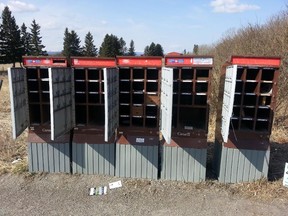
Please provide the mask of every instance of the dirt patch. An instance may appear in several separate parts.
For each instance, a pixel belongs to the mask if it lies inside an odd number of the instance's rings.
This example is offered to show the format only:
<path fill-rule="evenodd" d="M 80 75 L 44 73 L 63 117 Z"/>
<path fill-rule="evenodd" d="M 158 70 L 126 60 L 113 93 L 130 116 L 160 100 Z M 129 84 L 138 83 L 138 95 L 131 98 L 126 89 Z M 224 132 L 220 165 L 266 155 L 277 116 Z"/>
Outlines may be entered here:
<path fill-rule="evenodd" d="M 192 215 L 246 215 L 286 215 L 288 208 L 288 200 L 280 198 L 269 200 L 254 199 L 248 198 L 232 191 L 230 185 L 222 185 L 212 182 L 198 184 L 168 181 L 154 181 L 131 179 L 124 179 L 115 177 L 103 176 L 79 175 L 51 174 L 33 175 L 31 176 L 6 174 L 0 177 L 0 215 L 105 215 Z M 88 196 L 89 187 L 102 186 L 117 180 L 122 180 L 123 187 L 118 189 L 108 190 L 108 194 L 104 196 Z"/>

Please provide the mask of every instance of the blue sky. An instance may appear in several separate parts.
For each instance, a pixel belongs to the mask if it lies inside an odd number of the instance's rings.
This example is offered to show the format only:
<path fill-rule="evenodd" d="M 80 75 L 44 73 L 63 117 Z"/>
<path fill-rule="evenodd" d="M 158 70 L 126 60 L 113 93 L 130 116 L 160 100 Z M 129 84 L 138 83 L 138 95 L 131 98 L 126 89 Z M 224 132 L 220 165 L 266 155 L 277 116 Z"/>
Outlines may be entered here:
<path fill-rule="evenodd" d="M 5 1 L 0 1 L 0 6 L 1 12 L 6 5 L 8 5 L 19 27 L 24 22 L 29 28 L 34 18 L 41 27 L 41 33 L 42 39 L 47 51 L 60 51 L 63 47 L 63 41 L 64 31 L 67 26 L 69 30 L 75 30 L 83 43 L 86 34 L 89 30 L 94 37 L 95 45 L 99 48 L 106 33 L 113 34 L 124 39 L 128 46 L 131 40 L 134 40 L 136 51 L 142 52 L 146 46 L 152 42 L 159 43 L 163 46 L 165 53 L 173 51 L 181 52 L 185 49 L 190 52 L 195 44 L 211 44 L 216 42 L 227 33 L 230 29 L 236 29 L 245 26 L 249 23 L 256 24 L 263 24 L 272 16 L 285 9 L 288 4 L 288 0 L 141 0 L 105 0 L 101 1 L 97 0 L 36 0 L 7 0 Z"/>

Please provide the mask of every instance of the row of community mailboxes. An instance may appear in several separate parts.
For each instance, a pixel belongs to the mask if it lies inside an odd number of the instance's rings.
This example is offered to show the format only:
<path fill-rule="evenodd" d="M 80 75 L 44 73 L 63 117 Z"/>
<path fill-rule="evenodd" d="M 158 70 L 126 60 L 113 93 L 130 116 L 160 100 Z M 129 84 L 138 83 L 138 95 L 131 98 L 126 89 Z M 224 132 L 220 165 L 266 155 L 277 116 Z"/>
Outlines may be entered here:
<path fill-rule="evenodd" d="M 95 76 L 95 68 L 89 66 L 77 68 L 41 67 L 13 68 L 9 70 L 9 77 L 11 96 L 11 106 L 14 139 L 29 125 L 28 150 L 29 170 L 33 171 L 107 174 L 127 177 L 172 179 L 197 182 L 205 179 L 207 152 L 207 137 L 209 113 L 210 74 L 213 62 L 202 57 L 199 65 L 185 65 L 179 56 L 166 60 L 176 66 L 168 68 L 158 68 L 128 65 L 126 67 L 101 69 L 97 76 L 103 77 L 98 88 L 103 97 L 98 105 L 103 105 L 100 111 L 89 116 L 89 110 L 98 107 L 89 101 L 89 84 L 99 83 L 99 77 Z M 250 181 L 267 175 L 269 156 L 269 137 L 273 119 L 278 73 L 280 58 L 250 57 L 233 57 L 231 61 L 232 66 L 228 66 L 223 81 L 223 106 L 220 118 L 220 125 L 216 131 L 215 158 L 214 164 L 219 180 L 223 182 Z M 147 107 L 157 107 L 153 115 L 157 122 L 151 128 L 145 123 L 152 115 L 147 114 L 143 120 L 143 113 L 147 113 Z M 151 99 L 140 103 L 133 103 L 134 92 L 137 95 L 145 95 Z M 89 124 L 91 117 L 104 119 L 100 125 Z M 148 82 L 156 83 L 160 85 L 152 91 L 147 91 Z M 196 96 L 204 96 L 204 100 L 200 105 L 194 102 Z M 183 97 L 190 98 L 191 102 L 187 104 L 180 103 Z M 204 89 L 197 90 L 197 84 L 204 84 Z M 78 101 L 81 94 L 85 94 L 84 101 Z M 85 83 L 85 87 L 79 90 L 79 83 Z M 89 73 L 94 74 L 92 79 L 87 79 Z M 248 170 L 250 174 L 244 176 L 244 170 Z M 270 87 L 264 91 L 262 86 Z M 241 131 L 248 132 L 241 135 Z M 254 91 L 250 90 L 253 84 Z M 158 132 L 158 121 L 160 128 Z"/>

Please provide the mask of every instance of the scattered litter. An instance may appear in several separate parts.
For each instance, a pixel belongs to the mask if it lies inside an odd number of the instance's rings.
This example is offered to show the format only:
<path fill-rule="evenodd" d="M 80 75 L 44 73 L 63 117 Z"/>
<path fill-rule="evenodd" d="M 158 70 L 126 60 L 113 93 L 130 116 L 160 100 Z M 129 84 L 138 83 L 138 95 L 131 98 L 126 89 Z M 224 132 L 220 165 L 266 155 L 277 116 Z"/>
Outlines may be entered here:
<path fill-rule="evenodd" d="M 101 186 L 97 187 L 93 187 L 89 189 L 89 194 L 90 196 L 99 195 L 106 195 L 107 193 L 108 187 L 106 186 Z M 122 185 L 121 180 L 115 182 L 109 183 L 109 189 L 113 189 L 122 187 Z"/>
<path fill-rule="evenodd" d="M 109 189 L 113 189 L 122 187 L 122 185 L 121 180 L 115 182 L 109 183 Z"/>
<path fill-rule="evenodd" d="M 14 164 L 20 162 L 22 160 L 19 158 L 15 160 L 11 163 Z"/>
<path fill-rule="evenodd" d="M 95 188 L 90 188 L 89 196 L 90 195 L 91 196 L 95 195 Z"/>
<path fill-rule="evenodd" d="M 90 188 L 89 193 L 90 196 L 97 195 L 106 195 L 107 193 L 107 186 L 99 186 L 101 187 Z"/>

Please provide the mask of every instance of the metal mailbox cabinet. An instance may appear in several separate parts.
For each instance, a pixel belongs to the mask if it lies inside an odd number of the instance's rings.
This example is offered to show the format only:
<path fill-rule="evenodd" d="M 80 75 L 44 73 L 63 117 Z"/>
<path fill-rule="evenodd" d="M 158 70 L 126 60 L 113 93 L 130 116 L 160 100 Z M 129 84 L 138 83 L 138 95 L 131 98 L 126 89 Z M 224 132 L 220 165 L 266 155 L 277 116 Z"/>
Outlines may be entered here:
<path fill-rule="evenodd" d="M 278 76 L 279 76 L 280 58 L 276 57 L 258 57 L 232 56 L 230 63 L 226 68 L 226 72 L 222 75 L 219 94 L 219 104 L 216 129 L 215 139 L 214 165 L 216 173 L 220 182 L 226 183 L 243 182 L 250 182 L 267 176 L 269 163 L 270 149 L 269 137 L 270 137 L 276 100 Z"/>
<path fill-rule="evenodd" d="M 213 64 L 213 58 L 209 56 L 168 56 L 165 57 L 165 67 L 162 71 L 161 96 L 161 132 L 165 141 L 162 142 L 161 178 L 165 179 L 182 181 L 197 182 L 204 181 L 206 176 L 207 139 L 209 116 L 209 99 L 211 75 Z"/>
<path fill-rule="evenodd" d="M 122 56 L 116 58 L 117 64 L 119 68 L 119 85 L 120 89 L 119 94 L 119 120 L 118 139 L 116 143 L 116 162 L 115 175 L 122 177 L 147 178 L 152 179 L 158 179 L 159 125 L 159 110 L 160 88 L 160 78 L 162 62 L 162 57 L 134 57 Z"/>
<path fill-rule="evenodd" d="M 23 57 L 23 63 L 25 68 L 10 68 L 8 71 L 10 91 L 13 137 L 15 139 L 29 126 L 28 139 L 28 156 L 29 172 L 70 172 L 70 156 L 71 152 L 70 143 L 70 131 L 74 126 L 73 101 L 74 97 L 73 93 L 73 74 L 71 69 L 67 68 L 67 62 L 65 58 L 61 57 L 28 57 Z"/>
<path fill-rule="evenodd" d="M 74 129 L 72 147 L 73 151 L 72 156 L 72 161 L 73 173 L 114 175 L 115 169 L 115 135 L 113 138 L 113 134 L 118 125 L 118 111 L 119 107 L 118 103 L 119 83 L 115 60 L 114 58 L 77 57 L 72 57 L 71 60 L 72 67 L 74 68 L 75 86 L 75 103 L 76 125 Z"/>

